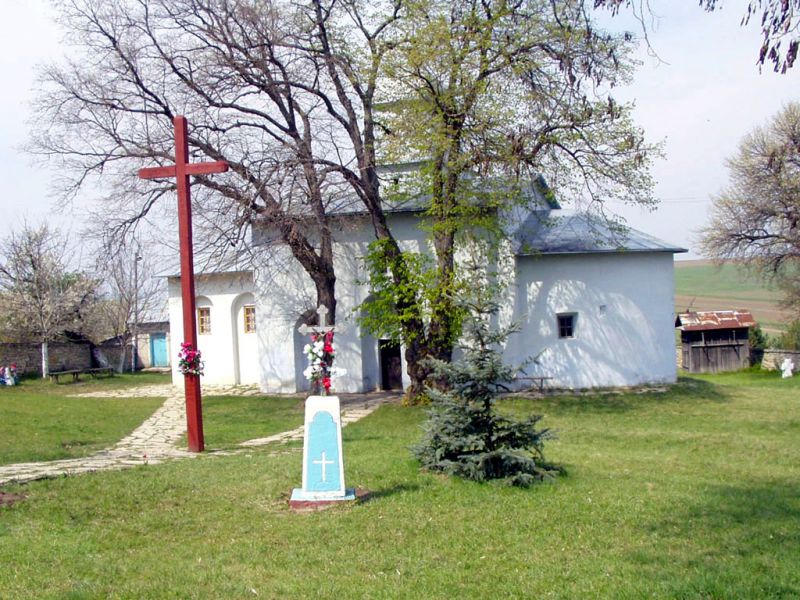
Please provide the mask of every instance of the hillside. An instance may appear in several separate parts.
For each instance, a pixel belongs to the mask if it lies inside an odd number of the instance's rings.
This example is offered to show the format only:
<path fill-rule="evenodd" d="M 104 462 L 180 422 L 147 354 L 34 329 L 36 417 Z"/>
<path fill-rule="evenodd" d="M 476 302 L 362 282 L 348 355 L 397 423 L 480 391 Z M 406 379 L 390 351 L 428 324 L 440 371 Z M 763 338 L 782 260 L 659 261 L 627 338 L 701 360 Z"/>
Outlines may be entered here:
<path fill-rule="evenodd" d="M 718 267 L 708 260 L 692 260 L 690 261 L 676 261 L 675 266 L 675 307 L 677 312 L 684 312 L 687 308 L 701 310 L 749 309 L 765 331 L 772 333 L 780 332 L 792 317 L 792 313 L 780 307 L 780 293 L 748 273 L 743 266 L 729 263 Z"/>

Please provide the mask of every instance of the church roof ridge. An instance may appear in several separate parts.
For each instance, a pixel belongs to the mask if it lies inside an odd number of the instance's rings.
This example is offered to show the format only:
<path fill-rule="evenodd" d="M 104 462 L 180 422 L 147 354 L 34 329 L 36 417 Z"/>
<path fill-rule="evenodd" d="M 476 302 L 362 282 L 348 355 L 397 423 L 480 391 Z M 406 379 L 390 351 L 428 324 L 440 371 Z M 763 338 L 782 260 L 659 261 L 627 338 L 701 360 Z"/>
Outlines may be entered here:
<path fill-rule="evenodd" d="M 532 211 L 512 234 L 515 254 L 519 256 L 566 254 L 584 254 L 630 252 L 657 252 L 682 253 L 688 250 L 669 243 L 617 221 L 585 211 L 570 211 L 560 210 L 556 213 L 546 211 Z"/>

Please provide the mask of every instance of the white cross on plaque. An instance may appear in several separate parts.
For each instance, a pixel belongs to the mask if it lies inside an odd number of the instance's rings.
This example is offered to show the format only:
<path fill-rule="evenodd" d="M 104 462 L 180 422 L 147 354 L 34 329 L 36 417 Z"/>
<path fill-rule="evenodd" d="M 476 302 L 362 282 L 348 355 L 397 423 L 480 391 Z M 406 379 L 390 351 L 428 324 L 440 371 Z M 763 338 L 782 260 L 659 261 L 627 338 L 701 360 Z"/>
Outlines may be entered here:
<path fill-rule="evenodd" d="M 333 460 L 326 460 L 326 456 L 325 452 L 322 452 L 321 459 L 312 461 L 313 464 L 320 464 L 322 469 L 322 481 L 325 482 L 326 480 L 326 466 L 335 464 Z"/>

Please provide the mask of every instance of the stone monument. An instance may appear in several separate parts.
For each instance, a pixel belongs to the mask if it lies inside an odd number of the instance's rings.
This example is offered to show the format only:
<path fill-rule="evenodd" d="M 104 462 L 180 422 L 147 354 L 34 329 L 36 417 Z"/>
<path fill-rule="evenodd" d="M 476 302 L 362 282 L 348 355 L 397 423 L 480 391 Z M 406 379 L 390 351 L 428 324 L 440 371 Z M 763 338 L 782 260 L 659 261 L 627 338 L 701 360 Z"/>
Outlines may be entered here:
<path fill-rule="evenodd" d="M 312 363 L 308 369 L 309 377 L 315 385 L 315 392 L 323 395 L 312 395 L 306 400 L 305 409 L 302 487 L 293 490 L 289 504 L 293 509 L 312 509 L 323 508 L 340 502 L 356 500 L 356 491 L 345 487 L 340 408 L 340 402 L 337 396 L 327 394 L 330 387 L 333 356 L 332 339 L 337 327 L 327 324 L 327 309 L 322 305 L 318 310 L 320 325 L 308 327 L 304 325 L 298 330 L 302 333 L 311 335 L 312 345 L 307 346 L 307 353 Z"/>
<path fill-rule="evenodd" d="M 793 371 L 795 367 L 793 361 L 787 357 L 781 362 L 780 369 L 782 373 L 782 378 L 791 378 L 793 375 Z"/>

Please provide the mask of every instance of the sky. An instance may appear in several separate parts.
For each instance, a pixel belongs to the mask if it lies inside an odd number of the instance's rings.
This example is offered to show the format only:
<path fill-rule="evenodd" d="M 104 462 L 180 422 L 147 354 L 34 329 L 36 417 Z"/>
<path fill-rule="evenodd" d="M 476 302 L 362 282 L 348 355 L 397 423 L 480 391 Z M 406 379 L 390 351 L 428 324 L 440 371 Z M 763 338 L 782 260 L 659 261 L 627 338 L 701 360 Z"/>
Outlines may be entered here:
<path fill-rule="evenodd" d="M 655 19 L 648 18 L 649 40 L 659 59 L 652 58 L 644 44 L 637 53 L 641 65 L 631 85 L 615 90 L 616 99 L 635 102 L 634 118 L 651 142 L 664 142 L 665 158 L 654 163 L 655 193 L 660 202 L 656 211 L 611 204 L 608 208 L 626 218 L 631 226 L 691 251 L 676 258 L 702 258 L 696 250 L 698 230 L 707 223 L 711 197 L 726 185 L 728 175 L 724 158 L 733 155 L 740 139 L 755 127 L 762 125 L 788 101 L 800 98 L 800 65 L 785 75 L 776 75 L 768 66 L 760 72 L 756 60 L 761 37 L 757 27 L 742 28 L 739 24 L 746 6 L 745 0 L 729 0 L 718 13 L 705 13 L 694 0 L 650 0 Z M 85 198 L 75 206 L 60 207 L 49 192 L 55 173 L 22 151 L 27 139 L 37 66 L 61 56 L 60 40 L 63 34 L 52 20 L 53 12 L 48 0 L 0 1 L 4 16 L 0 24 L 0 215 L 0 238 L 24 220 L 33 225 L 45 220 L 70 232 L 73 239 L 78 238 L 87 218 L 82 211 L 91 199 Z M 608 28 L 640 30 L 640 26 L 628 16 L 602 20 Z"/>

